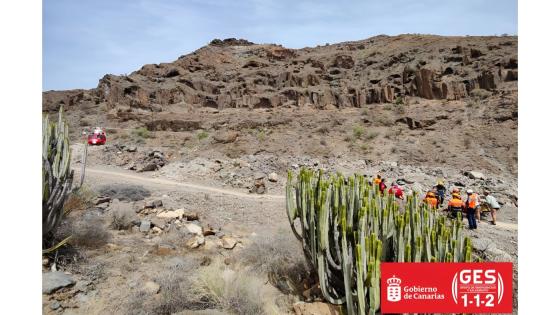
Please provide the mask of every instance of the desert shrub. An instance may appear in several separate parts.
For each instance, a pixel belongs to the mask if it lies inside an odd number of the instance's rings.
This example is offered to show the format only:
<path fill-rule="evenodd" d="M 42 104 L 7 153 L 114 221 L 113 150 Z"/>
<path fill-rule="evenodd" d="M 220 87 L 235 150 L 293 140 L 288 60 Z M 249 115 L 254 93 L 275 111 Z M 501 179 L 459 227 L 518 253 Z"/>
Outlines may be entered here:
<path fill-rule="evenodd" d="M 119 230 L 125 230 L 129 229 L 132 225 L 132 221 L 134 220 L 134 212 L 130 209 L 126 209 L 122 208 L 124 209 L 116 209 L 111 211 L 110 220 L 110 226 L 112 229 Z"/>
<path fill-rule="evenodd" d="M 401 115 L 405 114 L 406 110 L 405 109 L 405 105 L 403 104 L 396 104 L 394 107 L 394 112 L 400 115 Z"/>
<path fill-rule="evenodd" d="M 82 218 L 73 222 L 71 226 L 71 244 L 81 247 L 92 248 L 98 248 L 105 245 L 110 240 L 110 235 L 104 227 L 104 223 L 101 217 L 96 217 L 92 215 L 87 215 Z"/>
<path fill-rule="evenodd" d="M 358 139 L 363 135 L 365 131 L 363 126 L 359 125 L 355 125 L 353 128 L 353 136 Z"/>
<path fill-rule="evenodd" d="M 383 110 L 389 111 L 392 110 L 392 105 L 390 104 L 386 104 L 383 106 Z"/>
<path fill-rule="evenodd" d="M 64 204 L 64 212 L 67 213 L 74 210 L 85 210 L 93 205 L 93 201 L 96 196 L 95 192 L 87 186 L 83 186 L 80 188 L 72 192 Z"/>
<path fill-rule="evenodd" d="M 191 288 L 191 292 L 198 296 L 200 301 L 205 303 L 207 308 L 217 308 L 225 310 L 235 314 L 265 314 L 265 310 L 263 292 L 265 291 L 263 282 L 243 271 L 224 270 L 214 263 L 208 266 L 199 270 Z"/>
<path fill-rule="evenodd" d="M 402 97 L 400 96 L 398 96 L 395 100 L 395 105 L 404 105 L 404 102 Z"/>
<path fill-rule="evenodd" d="M 145 127 L 140 127 L 134 130 L 133 129 L 133 134 L 138 137 L 142 139 L 151 138 L 152 136 L 150 131 Z"/>
<path fill-rule="evenodd" d="M 197 139 L 200 141 L 204 140 L 204 139 L 208 138 L 209 135 L 208 132 L 207 132 L 203 130 L 204 131 L 200 131 L 197 135 Z"/>
<path fill-rule="evenodd" d="M 236 257 L 241 264 L 248 267 L 252 271 L 266 275 L 271 283 L 283 292 L 290 293 L 301 293 L 302 289 L 301 285 L 303 280 L 310 276 L 310 271 L 306 264 L 301 246 L 287 231 L 273 235 L 260 237 L 253 243 L 238 253 Z"/>
<path fill-rule="evenodd" d="M 171 314 L 180 312 L 189 309 L 200 309 L 199 296 L 195 294 L 191 289 L 193 275 L 199 264 L 197 260 L 191 259 L 184 257 L 172 257 L 163 263 L 161 270 L 152 280 L 160 285 L 159 299 L 155 299 L 141 288 L 136 290 L 129 295 L 127 300 L 123 305 L 122 313 L 138 315 L 139 314 Z"/>
<path fill-rule="evenodd" d="M 257 133 L 257 138 L 259 142 L 263 142 L 266 138 L 266 134 L 265 130 L 261 129 L 259 129 L 259 131 Z"/>
<path fill-rule="evenodd" d="M 484 89 L 475 89 L 470 92 L 470 96 L 480 100 L 485 99 L 492 95 L 493 94 L 489 91 Z"/>
<path fill-rule="evenodd" d="M 189 275 L 198 267 L 198 263 L 193 259 L 182 259 L 176 263 L 170 264 L 163 273 L 161 273 L 153 280 L 160 285 L 160 292 L 162 299 L 154 306 L 152 314 L 172 314 L 187 309 L 197 302 L 198 296 L 191 294 L 194 292 L 191 290 L 192 282 L 192 277 Z"/>
<path fill-rule="evenodd" d="M 393 125 L 393 122 L 390 117 L 385 114 L 379 114 L 374 118 L 374 122 L 378 125 L 385 126 L 389 126 Z"/>
<path fill-rule="evenodd" d="M 367 141 L 368 140 L 372 140 L 378 137 L 379 133 L 380 132 L 373 131 L 369 132 L 366 136 Z"/>

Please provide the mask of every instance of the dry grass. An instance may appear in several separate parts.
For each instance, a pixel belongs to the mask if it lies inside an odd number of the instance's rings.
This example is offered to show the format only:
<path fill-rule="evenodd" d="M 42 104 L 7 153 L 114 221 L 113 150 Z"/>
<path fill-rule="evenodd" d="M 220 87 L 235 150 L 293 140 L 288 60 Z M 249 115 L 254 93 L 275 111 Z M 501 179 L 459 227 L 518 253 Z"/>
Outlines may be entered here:
<path fill-rule="evenodd" d="M 247 273 L 240 271 L 226 270 L 222 268 L 217 264 L 213 264 L 200 270 L 194 280 L 190 292 L 199 297 L 199 301 L 206 304 L 204 308 L 217 308 L 241 315 L 248 314 L 265 314 L 265 309 L 263 292 L 265 291 L 263 282 Z"/>
<path fill-rule="evenodd" d="M 310 276 L 310 271 L 307 265 L 300 243 L 296 240 L 291 231 L 285 231 L 271 236 L 263 236 L 255 240 L 256 241 L 238 253 L 237 259 L 242 265 L 246 266 L 251 270 L 266 275 L 271 283 L 284 293 L 296 294 L 300 294 L 302 290 L 301 283 Z"/>
<path fill-rule="evenodd" d="M 92 206 L 93 206 L 93 201 L 95 197 L 95 193 L 87 186 L 82 186 L 81 188 L 71 193 L 68 198 L 64 204 L 64 211 L 67 213 L 71 211 L 80 210 L 84 210 Z"/>
<path fill-rule="evenodd" d="M 140 289 L 131 294 L 125 306 L 126 314 L 171 314 L 189 310 L 198 310 L 211 309 L 222 310 L 230 314 L 267 314 L 266 310 L 264 292 L 266 291 L 264 282 L 243 271 L 226 270 L 222 264 L 213 264 L 200 268 L 200 262 L 192 259 L 187 261 L 183 258 L 174 258 L 183 261 L 179 264 L 164 267 L 164 271 L 152 280 L 161 286 L 157 298 L 148 295 Z"/>
<path fill-rule="evenodd" d="M 73 245 L 80 247 L 93 248 L 98 248 L 105 245 L 110 240 L 110 236 L 105 227 L 102 218 L 97 217 L 91 216 L 85 216 L 83 219 L 72 222 L 70 228 L 70 233 L 72 237 L 70 241 Z"/>
<path fill-rule="evenodd" d="M 110 228 L 117 230 L 127 230 L 132 226 L 132 222 L 135 218 L 134 213 L 131 209 L 116 209 L 111 211 L 110 218 Z"/>

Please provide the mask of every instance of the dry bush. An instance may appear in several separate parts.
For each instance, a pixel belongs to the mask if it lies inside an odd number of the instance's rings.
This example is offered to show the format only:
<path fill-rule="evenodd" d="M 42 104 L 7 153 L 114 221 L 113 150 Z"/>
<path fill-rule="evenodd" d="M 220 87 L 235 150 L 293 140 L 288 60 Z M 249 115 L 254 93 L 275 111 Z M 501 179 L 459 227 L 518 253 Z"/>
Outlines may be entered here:
<path fill-rule="evenodd" d="M 372 140 L 376 138 L 379 134 L 379 132 L 373 131 L 369 132 L 366 136 L 367 141 L 368 140 Z"/>
<path fill-rule="evenodd" d="M 156 275 L 152 280 L 160 285 L 160 291 L 156 300 L 141 289 L 135 290 L 124 304 L 126 314 L 170 314 L 180 312 L 187 309 L 200 309 L 198 301 L 199 296 L 192 294 L 192 280 L 194 275 L 199 264 L 197 260 L 185 257 L 173 257 L 164 262 L 161 272 Z"/>
<path fill-rule="evenodd" d="M 116 209 L 111 211 L 110 218 L 110 228 L 117 230 L 126 230 L 130 228 L 135 217 L 134 213 L 136 213 L 131 209 Z"/>
<path fill-rule="evenodd" d="M 76 210 L 84 210 L 92 206 L 93 206 L 93 201 L 96 196 L 94 192 L 87 186 L 82 186 L 81 188 L 72 192 L 67 199 L 64 204 L 64 209 L 65 213 Z"/>
<path fill-rule="evenodd" d="M 374 122 L 375 124 L 387 127 L 393 125 L 393 122 L 391 118 L 385 114 L 379 114 L 374 118 Z"/>
<path fill-rule="evenodd" d="M 192 283 L 191 292 L 193 296 L 197 296 L 199 301 L 204 304 L 204 308 L 216 308 L 229 311 L 234 314 L 265 314 L 265 299 L 263 293 L 265 292 L 264 283 L 257 278 L 252 276 L 245 272 L 241 271 L 225 270 L 215 264 L 213 264 L 200 270 Z"/>
<path fill-rule="evenodd" d="M 268 276 L 269 281 L 281 291 L 287 293 L 301 294 L 302 289 L 301 285 L 304 279 L 310 277 L 310 271 L 308 267 L 300 243 L 294 238 L 290 230 L 270 236 L 263 236 L 257 239 L 249 246 L 245 248 L 237 254 L 237 260 L 251 270 Z"/>
<path fill-rule="evenodd" d="M 72 244 L 80 247 L 93 248 L 98 248 L 105 245 L 110 240 L 110 235 L 105 228 L 104 223 L 101 217 L 95 217 L 91 215 L 86 215 L 83 219 L 72 222 L 70 228 L 70 232 L 72 237 L 70 241 Z"/>
<path fill-rule="evenodd" d="M 485 99 L 492 95 L 493 94 L 489 91 L 484 89 L 475 89 L 470 92 L 470 96 L 475 98 L 479 100 Z"/>

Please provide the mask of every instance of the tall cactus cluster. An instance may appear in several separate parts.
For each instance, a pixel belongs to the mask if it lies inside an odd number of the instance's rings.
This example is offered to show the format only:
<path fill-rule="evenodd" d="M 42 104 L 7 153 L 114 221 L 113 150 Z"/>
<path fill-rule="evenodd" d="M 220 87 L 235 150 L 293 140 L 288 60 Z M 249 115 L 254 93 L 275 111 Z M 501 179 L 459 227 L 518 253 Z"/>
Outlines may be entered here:
<path fill-rule="evenodd" d="M 64 117 L 63 109 L 61 106 L 58 117 L 58 122 L 50 122 L 49 117 L 45 115 L 43 119 L 43 128 L 42 161 L 43 165 L 42 174 L 42 212 L 43 246 L 51 244 L 44 244 L 51 239 L 63 216 L 63 205 L 69 194 L 71 189 L 73 178 L 73 172 L 70 168 L 71 154 L 71 150 L 68 138 L 68 125 Z"/>
<path fill-rule="evenodd" d="M 356 175 L 345 178 L 340 174 L 325 174 L 321 171 L 301 169 L 295 180 L 293 174 L 289 171 L 286 189 L 286 205 L 289 221 L 296 238 L 301 242 L 307 261 L 317 273 L 322 294 L 327 301 L 334 304 L 344 304 L 348 314 L 374 314 L 380 307 L 380 262 L 471 262 L 471 243 L 469 238 L 463 236 L 461 219 L 450 221 L 419 200 L 416 192 L 408 196 L 405 203 L 399 204 L 392 195 L 382 196 L 376 187 L 372 187 L 362 175 Z"/>

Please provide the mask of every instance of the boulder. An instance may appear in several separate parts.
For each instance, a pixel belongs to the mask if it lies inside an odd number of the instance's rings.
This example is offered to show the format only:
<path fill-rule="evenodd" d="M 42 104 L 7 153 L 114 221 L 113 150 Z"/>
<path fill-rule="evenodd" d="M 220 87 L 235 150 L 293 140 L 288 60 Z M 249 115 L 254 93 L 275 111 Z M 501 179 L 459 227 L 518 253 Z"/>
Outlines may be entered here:
<path fill-rule="evenodd" d="M 194 212 L 189 212 L 191 213 L 185 213 L 184 216 L 188 221 L 192 221 L 200 219 L 199 218 L 198 213 Z"/>
<path fill-rule="evenodd" d="M 151 221 L 152 225 L 161 229 L 164 229 L 166 226 L 169 220 L 168 218 L 164 218 L 154 217 L 156 218 L 152 218 Z"/>
<path fill-rule="evenodd" d="M 163 207 L 163 201 L 161 199 L 158 199 L 150 201 L 145 204 L 145 208 L 159 208 Z"/>
<path fill-rule="evenodd" d="M 237 138 L 239 135 L 239 133 L 235 131 L 226 131 L 224 132 L 219 132 L 213 135 L 214 140 L 218 143 L 230 143 L 235 142 Z"/>
<path fill-rule="evenodd" d="M 338 307 L 334 305 L 328 303 L 320 302 L 306 303 L 302 302 L 298 302 L 293 305 L 293 307 L 296 315 L 338 315 L 342 313 Z"/>
<path fill-rule="evenodd" d="M 268 180 L 271 182 L 276 182 L 278 181 L 278 177 L 277 173 L 273 172 L 268 175 Z"/>
<path fill-rule="evenodd" d="M 183 209 L 176 209 L 178 210 L 170 211 L 165 211 L 157 214 L 158 219 L 159 218 L 176 219 L 181 219 L 183 216 L 185 212 L 185 210 Z"/>
<path fill-rule="evenodd" d="M 264 194 L 266 191 L 265 183 L 264 183 L 263 179 L 256 179 L 253 186 L 250 190 L 250 193 Z"/>
<path fill-rule="evenodd" d="M 237 240 L 231 237 L 230 237 L 225 236 L 221 238 L 221 246 L 225 249 L 233 249 L 236 245 L 238 242 Z"/>
<path fill-rule="evenodd" d="M 98 197 L 94 203 L 94 205 L 99 205 L 105 203 L 107 203 L 111 201 L 111 198 L 109 197 L 105 197 L 101 196 L 103 197 Z"/>
<path fill-rule="evenodd" d="M 75 284 L 75 280 L 71 276 L 60 271 L 51 272 L 43 273 L 42 278 L 42 290 L 43 294 L 50 294 L 62 288 Z"/>
<path fill-rule="evenodd" d="M 194 237 L 187 241 L 187 246 L 191 248 L 197 248 L 202 245 L 205 244 L 205 238 L 202 236 L 197 235 L 197 236 Z"/>
<path fill-rule="evenodd" d="M 142 220 L 140 224 L 140 229 L 139 227 L 140 232 L 149 232 L 151 227 L 151 221 L 146 219 L 147 220 Z"/>
<path fill-rule="evenodd" d="M 485 175 L 483 173 L 475 171 L 469 171 L 465 173 L 465 175 L 472 179 L 485 179 Z"/>
<path fill-rule="evenodd" d="M 202 228 L 198 225 L 193 223 L 189 223 L 185 225 L 185 228 L 188 233 L 197 235 L 202 236 L 203 234 Z"/>

